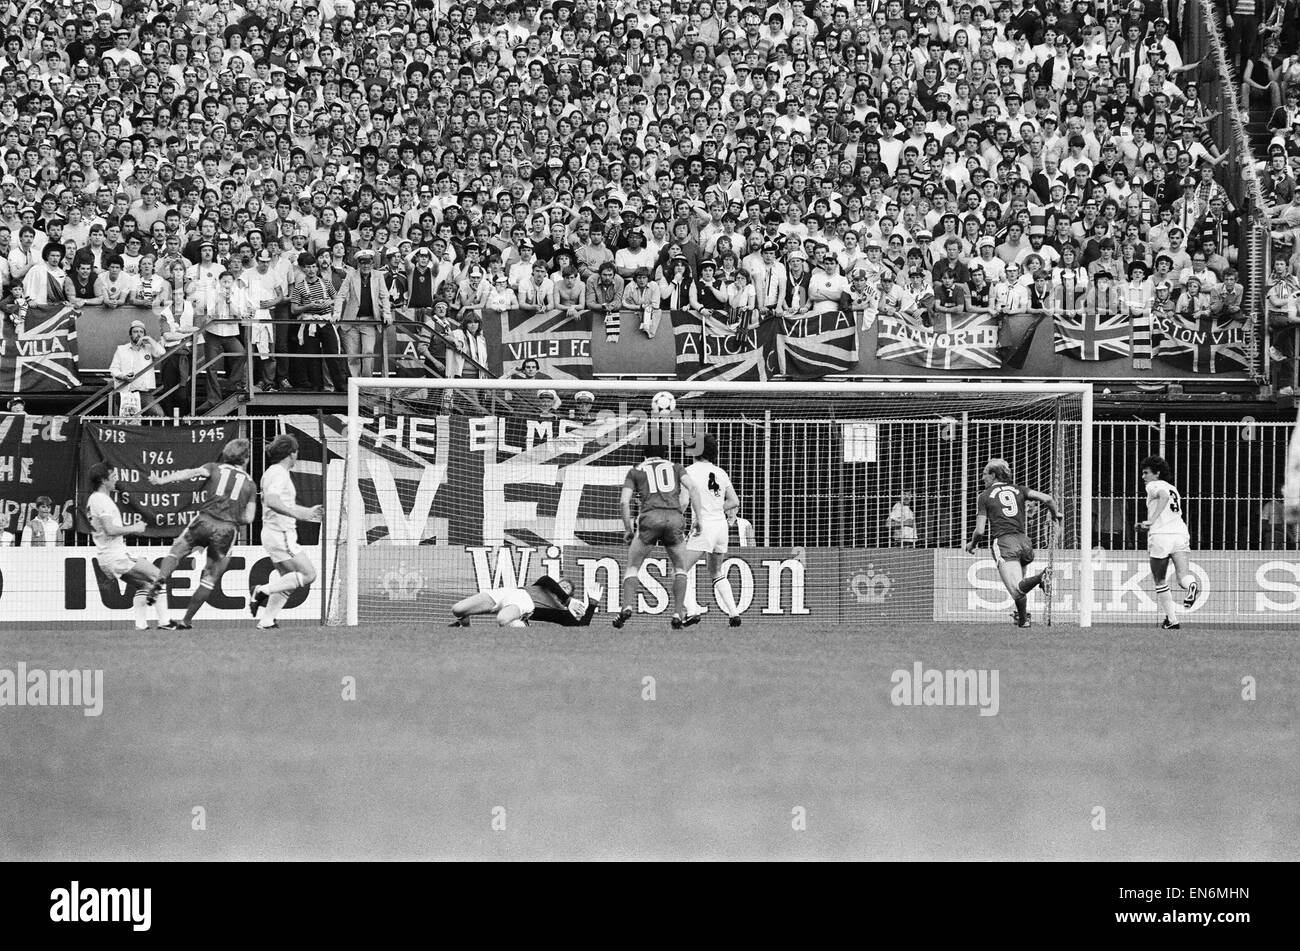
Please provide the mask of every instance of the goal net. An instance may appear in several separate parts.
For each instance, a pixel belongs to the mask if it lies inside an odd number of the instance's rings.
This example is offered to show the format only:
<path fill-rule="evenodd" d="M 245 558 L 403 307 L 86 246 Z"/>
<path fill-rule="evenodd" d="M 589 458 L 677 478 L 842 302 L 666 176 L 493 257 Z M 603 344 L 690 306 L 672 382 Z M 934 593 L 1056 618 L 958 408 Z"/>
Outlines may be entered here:
<path fill-rule="evenodd" d="M 1090 592 L 1091 396 L 1086 384 L 691 383 L 492 380 L 352 380 L 343 476 L 330 510 L 329 618 L 335 623 L 444 621 L 452 603 L 477 591 L 530 584 L 543 574 L 568 578 L 581 590 L 602 586 L 601 611 L 618 612 L 627 551 L 620 509 L 620 490 L 646 444 L 665 446 L 668 459 L 690 465 L 711 433 L 741 502 L 724 567 L 744 622 L 994 621 L 1008 624 L 1011 605 L 987 546 L 971 556 L 962 550 L 973 529 L 983 467 L 991 457 L 1007 460 L 1018 483 L 1054 495 L 1066 515 L 1062 530 L 1031 503 L 1026 526 L 1041 563 L 1053 564 L 1056 582 L 1050 599 L 1036 590 L 1029 604 L 1037 623 L 1090 623 Z M 666 622 L 672 613 L 672 567 L 661 547 L 644 563 L 631 625 Z M 704 625 L 725 620 L 713 601 L 710 571 L 702 558 L 690 577 L 689 599 L 705 607 Z"/>

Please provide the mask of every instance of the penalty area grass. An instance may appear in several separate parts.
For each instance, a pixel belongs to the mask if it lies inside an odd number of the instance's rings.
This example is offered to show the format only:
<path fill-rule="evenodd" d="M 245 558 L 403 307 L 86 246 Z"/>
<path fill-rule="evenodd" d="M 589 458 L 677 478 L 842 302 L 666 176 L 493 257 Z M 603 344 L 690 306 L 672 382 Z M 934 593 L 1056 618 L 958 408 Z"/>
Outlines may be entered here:
<path fill-rule="evenodd" d="M 1296 858 L 1300 663 L 1293 632 L 1277 628 L 1116 626 L 1015 629 L 1009 622 L 986 625 L 758 623 L 731 630 L 714 615 L 686 631 L 671 631 L 666 619 L 635 618 L 620 632 L 601 614 L 589 628 L 500 629 L 487 617 L 464 629 L 398 623 L 353 629 L 288 626 L 278 632 L 196 626 L 194 632 L 0 630 L 0 668 L 104 670 L 103 713 L 94 719 L 70 708 L 0 707 L 0 854 L 9 859 L 716 858 L 1227 860 Z M 982 717 L 975 706 L 894 706 L 890 676 L 919 662 L 924 668 L 997 670 L 998 712 Z M 1256 681 L 1256 700 L 1242 699 L 1247 677 Z M 206 829 L 191 828 L 201 807 Z"/>

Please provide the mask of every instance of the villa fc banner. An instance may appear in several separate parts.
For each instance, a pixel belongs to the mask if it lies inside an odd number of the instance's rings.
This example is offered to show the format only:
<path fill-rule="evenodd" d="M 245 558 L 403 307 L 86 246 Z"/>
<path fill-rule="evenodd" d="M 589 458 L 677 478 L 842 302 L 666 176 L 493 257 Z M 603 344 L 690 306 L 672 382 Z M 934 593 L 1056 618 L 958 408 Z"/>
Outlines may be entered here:
<path fill-rule="evenodd" d="M 946 328 L 931 328 L 919 327 L 907 321 L 881 316 L 878 321 L 877 358 L 884 360 L 893 360 L 910 365 L 935 370 L 964 370 L 997 369 L 1002 364 L 998 355 L 999 327 L 996 316 L 982 314 L 946 319 Z"/>
<path fill-rule="evenodd" d="M 500 373 L 507 378 L 520 369 L 529 358 L 538 359 L 543 378 L 562 379 L 591 379 L 593 375 L 591 347 L 591 312 L 584 312 L 575 316 L 564 310 L 533 311 L 513 310 L 497 312 L 500 323 Z"/>
<path fill-rule="evenodd" d="M 14 314 L 3 314 L 3 334 L 0 338 L 0 392 L 44 392 L 70 389 L 78 385 L 76 315 L 70 306 L 47 307 L 30 306 L 20 326 L 13 319 Z"/>
<path fill-rule="evenodd" d="M 1196 373 L 1237 372 L 1248 367 L 1249 362 L 1246 351 L 1246 332 L 1244 326 L 1228 326 L 1216 327 L 1216 319 L 1208 316 L 1198 319 L 1175 315 L 1168 318 L 1155 318 L 1152 333 L 1160 339 L 1158 354 L 1161 359 Z"/>
<path fill-rule="evenodd" d="M 858 362 L 858 335 L 854 313 L 836 308 L 804 317 L 782 319 L 778 342 L 783 372 L 794 380 L 811 380 L 834 374 L 851 372 Z"/>

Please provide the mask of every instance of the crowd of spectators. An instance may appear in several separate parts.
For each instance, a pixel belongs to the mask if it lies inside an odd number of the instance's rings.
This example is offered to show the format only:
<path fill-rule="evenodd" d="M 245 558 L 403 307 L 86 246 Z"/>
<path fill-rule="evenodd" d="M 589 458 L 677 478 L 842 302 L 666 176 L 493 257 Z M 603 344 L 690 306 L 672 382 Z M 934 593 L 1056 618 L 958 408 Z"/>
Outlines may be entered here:
<path fill-rule="evenodd" d="M 1195 63 L 1184 62 L 1167 0 L 1025 2 L 1021 0 L 819 0 L 735 5 L 713 0 L 494 0 L 475 4 L 344 0 L 10 1 L 0 62 L 0 278 L 7 296 L 139 309 L 149 339 L 169 348 L 200 332 L 210 401 L 242 386 L 338 390 L 349 375 L 374 373 L 400 345 L 393 322 L 412 319 L 445 332 L 420 350 L 456 376 L 486 372 L 481 333 L 483 308 L 593 310 L 596 332 L 618 335 L 622 311 L 643 313 L 636 332 L 655 334 L 658 308 L 711 307 L 744 319 L 805 312 L 818 301 L 849 294 L 868 311 L 926 323 L 955 310 L 1093 309 L 1147 316 L 1162 310 L 1239 321 L 1242 289 L 1236 278 L 1239 211 L 1216 179 L 1229 152 L 1211 138 Z M 248 347 L 256 352 L 254 380 L 241 376 Z"/>

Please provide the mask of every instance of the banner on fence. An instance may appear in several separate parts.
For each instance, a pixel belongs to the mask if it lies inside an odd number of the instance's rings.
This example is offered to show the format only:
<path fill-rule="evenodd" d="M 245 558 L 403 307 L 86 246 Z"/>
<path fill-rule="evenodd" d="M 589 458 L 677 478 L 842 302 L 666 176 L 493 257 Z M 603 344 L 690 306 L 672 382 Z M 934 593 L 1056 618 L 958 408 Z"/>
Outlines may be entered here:
<path fill-rule="evenodd" d="M 528 359 L 537 359 L 542 376 L 557 379 L 590 379 L 592 375 L 592 314 L 588 312 L 574 314 L 560 309 L 531 312 L 519 309 L 506 311 L 487 311 L 487 320 L 499 322 L 500 343 L 496 350 L 499 366 L 495 360 L 492 370 L 503 376 L 510 376 L 520 370 Z"/>
<path fill-rule="evenodd" d="M 62 521 L 74 511 L 75 485 L 74 478 L 76 458 L 78 421 L 74 417 L 0 414 L 0 530 L 8 530 L 19 540 L 28 520 L 35 514 L 37 497 L 48 496 L 54 503 L 54 517 Z"/>
<path fill-rule="evenodd" d="M 867 377 L 960 377 L 1122 380 L 1193 380 L 1210 373 L 1223 380 L 1249 380 L 1248 333 L 1245 327 L 1170 326 L 1148 367 L 1134 365 L 1128 323 L 1122 329 L 1103 318 L 1070 323 L 1028 315 L 1007 316 L 967 315 L 930 329 L 892 318 L 878 318 L 856 328 L 856 360 L 844 370 L 838 358 L 821 367 L 795 366 L 805 379 L 834 374 Z M 790 344 L 789 334 L 782 345 L 777 321 L 764 321 L 757 329 L 736 335 L 725 320 L 682 311 L 672 313 L 673 334 L 665 334 L 663 319 L 655 336 L 647 337 L 637 321 L 623 314 L 619 338 L 607 339 L 602 325 L 594 328 L 592 344 L 593 369 L 597 376 L 621 375 L 753 380 L 779 378 L 779 349 Z M 838 351 L 848 343 L 835 333 Z"/>
<path fill-rule="evenodd" d="M 239 435 L 239 423 L 215 420 L 204 424 L 194 423 L 177 426 L 148 426 L 91 422 L 84 425 L 80 461 L 82 477 L 95 464 L 106 461 L 115 468 L 118 482 L 114 498 L 122 512 L 124 523 L 144 519 L 147 537 L 175 537 L 190 523 L 205 498 L 202 479 L 159 486 L 151 485 L 147 478 L 152 474 L 164 475 L 183 469 L 195 468 L 216 460 L 224 444 Z M 89 531 L 84 512 L 78 513 L 79 531 Z"/>
<path fill-rule="evenodd" d="M 119 621 L 131 624 L 132 593 L 123 582 L 115 581 L 98 568 L 94 547 L 34 548 L 0 560 L 0 622 L 96 622 Z M 234 546 L 227 570 L 203 607 L 203 619 L 228 620 L 249 624 L 248 599 L 251 589 L 275 577 L 272 561 L 260 546 Z M 205 562 L 201 552 L 180 563 L 168 586 L 169 608 L 178 615 L 186 609 Z M 321 612 L 321 584 L 294 591 L 279 619 L 319 620 Z M 160 547 L 132 547 L 132 555 L 158 562 L 167 552 Z"/>
<path fill-rule="evenodd" d="M 33 306 L 23 311 L 6 312 L 0 320 L 3 331 L 0 335 L 0 392 L 11 393 L 53 392 L 70 389 L 79 385 L 77 315 L 70 306 Z"/>
<path fill-rule="evenodd" d="M 858 362 L 858 334 L 857 321 L 853 312 L 839 309 L 833 306 L 829 309 L 800 318 L 781 318 L 778 340 L 781 372 L 795 380 L 809 380 L 849 372 Z"/>
<path fill-rule="evenodd" d="M 1300 612 L 1300 562 L 1281 553 L 1251 551 L 1194 553 L 1189 566 L 1202 585 L 1202 597 L 1190 611 L 1179 610 L 1195 623 L 1294 623 Z M 951 550 L 935 550 L 935 621 L 1010 623 L 1011 601 L 992 558 L 983 554 L 975 557 Z M 1094 558 L 1093 616 L 1096 623 L 1154 623 L 1159 616 L 1146 551 L 1103 552 Z M 1053 612 L 1067 623 L 1075 623 L 1078 614 L 1080 565 L 1076 552 L 1058 553 L 1054 561 Z M 1040 625 L 1045 619 L 1046 603 L 1037 589 L 1030 596 L 1029 608 Z M 1038 556 L 1046 561 L 1046 551 Z"/>

